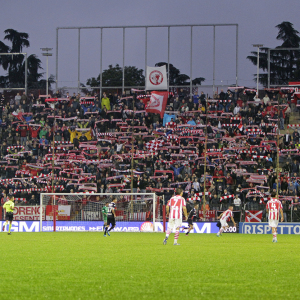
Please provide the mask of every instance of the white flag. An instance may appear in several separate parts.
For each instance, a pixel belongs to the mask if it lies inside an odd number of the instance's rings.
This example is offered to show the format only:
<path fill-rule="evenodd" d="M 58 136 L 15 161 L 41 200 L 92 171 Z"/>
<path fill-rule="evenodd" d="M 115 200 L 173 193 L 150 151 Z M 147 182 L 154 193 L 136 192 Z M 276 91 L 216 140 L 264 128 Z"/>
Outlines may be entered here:
<path fill-rule="evenodd" d="M 166 66 L 165 65 L 161 67 L 151 67 L 147 66 L 146 89 L 147 90 L 167 90 L 168 86 L 167 87 L 167 83 Z"/>

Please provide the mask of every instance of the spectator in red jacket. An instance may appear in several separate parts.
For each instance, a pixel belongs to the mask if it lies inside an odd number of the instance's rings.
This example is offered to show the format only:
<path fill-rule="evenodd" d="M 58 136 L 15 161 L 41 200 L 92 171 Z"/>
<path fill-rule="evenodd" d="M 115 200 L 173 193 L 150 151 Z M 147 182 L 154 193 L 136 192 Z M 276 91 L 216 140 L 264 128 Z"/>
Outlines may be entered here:
<path fill-rule="evenodd" d="M 228 173 L 226 177 L 226 184 L 233 185 L 234 181 L 233 183 L 233 178 L 231 177 L 229 173 Z"/>
<path fill-rule="evenodd" d="M 221 166 L 217 166 L 214 172 L 214 176 L 220 177 L 218 176 L 223 176 L 223 172 L 221 168 L 219 167 Z"/>
<path fill-rule="evenodd" d="M 36 140 L 36 142 L 38 138 L 38 134 L 40 130 L 40 127 L 34 126 L 36 127 L 30 126 L 29 125 L 29 129 L 32 139 L 32 140 Z"/>

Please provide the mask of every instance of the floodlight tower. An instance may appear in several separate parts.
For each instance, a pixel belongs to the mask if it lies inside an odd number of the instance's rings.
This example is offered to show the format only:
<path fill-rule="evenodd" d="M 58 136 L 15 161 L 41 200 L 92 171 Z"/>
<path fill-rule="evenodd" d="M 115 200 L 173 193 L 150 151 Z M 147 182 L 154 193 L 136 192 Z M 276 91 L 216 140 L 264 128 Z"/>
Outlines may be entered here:
<path fill-rule="evenodd" d="M 43 51 L 45 52 L 42 52 L 42 55 L 47 57 L 46 66 L 46 94 L 48 97 L 49 92 L 48 94 L 49 87 L 48 72 L 48 57 L 53 55 L 51 54 L 53 53 L 49 53 L 49 51 L 50 51 L 54 48 L 39 48 Z"/>
<path fill-rule="evenodd" d="M 258 97 L 258 93 L 259 77 L 259 52 L 260 48 L 264 46 L 263 44 L 252 44 L 254 45 L 252 46 L 257 48 L 257 95 Z"/>

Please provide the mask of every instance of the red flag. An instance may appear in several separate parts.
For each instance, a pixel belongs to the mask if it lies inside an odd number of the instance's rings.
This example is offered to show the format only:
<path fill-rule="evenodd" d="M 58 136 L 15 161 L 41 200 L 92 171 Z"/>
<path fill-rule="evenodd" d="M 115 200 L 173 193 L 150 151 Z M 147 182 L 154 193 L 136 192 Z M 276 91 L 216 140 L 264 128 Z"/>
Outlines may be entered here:
<path fill-rule="evenodd" d="M 150 100 L 147 107 L 146 108 L 146 112 L 156 113 L 160 114 L 161 118 L 163 118 L 164 113 L 166 106 L 168 97 L 168 93 L 167 91 L 163 92 L 153 91 L 151 94 Z"/>
<path fill-rule="evenodd" d="M 13 112 L 12 113 L 13 117 L 14 116 L 21 121 L 24 121 L 23 114 L 22 112 L 16 113 L 15 111 Z"/>
<path fill-rule="evenodd" d="M 250 211 L 246 210 L 245 213 L 246 213 L 245 222 L 261 222 L 262 215 L 263 211 L 252 211 L 254 210 Z"/>

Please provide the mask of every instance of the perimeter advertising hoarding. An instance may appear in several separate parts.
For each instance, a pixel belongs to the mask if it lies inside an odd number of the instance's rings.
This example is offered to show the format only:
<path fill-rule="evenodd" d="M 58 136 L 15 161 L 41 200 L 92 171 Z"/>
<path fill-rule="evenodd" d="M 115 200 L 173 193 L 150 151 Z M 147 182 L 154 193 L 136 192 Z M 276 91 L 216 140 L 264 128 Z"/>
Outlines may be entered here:
<path fill-rule="evenodd" d="M 103 221 L 56 221 L 56 231 L 103 231 Z M 153 224 L 150 222 L 119 222 L 116 226 L 113 231 L 118 232 L 153 232 Z M 40 223 L 37 221 L 13 221 L 11 231 L 14 232 L 40 232 Z M 194 229 L 191 233 L 218 233 L 218 227 L 216 226 L 216 222 L 211 222 L 209 223 L 194 223 Z M 42 221 L 42 231 L 47 232 L 53 232 L 53 221 Z M 163 222 L 155 222 L 156 232 L 163 232 Z M 2 226 L 5 221 L 0 221 L 0 229 L 2 232 Z M 183 226 L 187 226 L 187 222 L 183 222 Z"/>
<path fill-rule="evenodd" d="M 36 220 L 36 221 L 40 219 L 40 206 L 15 206 L 14 211 L 14 220 L 17 221 L 31 221 Z M 45 206 L 42 206 L 42 217 L 44 221 L 45 219 Z"/>
<path fill-rule="evenodd" d="M 249 234 L 271 234 L 272 231 L 267 222 L 256 223 L 246 222 L 243 222 L 239 223 L 239 229 L 240 233 Z M 278 233 L 281 234 L 300 234 L 300 223 L 279 223 L 277 229 Z"/>

